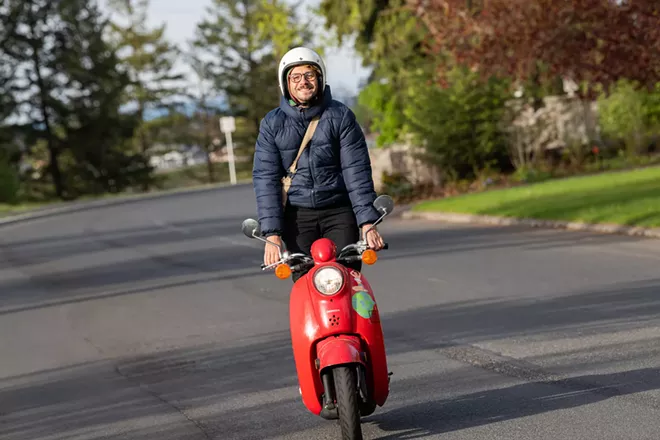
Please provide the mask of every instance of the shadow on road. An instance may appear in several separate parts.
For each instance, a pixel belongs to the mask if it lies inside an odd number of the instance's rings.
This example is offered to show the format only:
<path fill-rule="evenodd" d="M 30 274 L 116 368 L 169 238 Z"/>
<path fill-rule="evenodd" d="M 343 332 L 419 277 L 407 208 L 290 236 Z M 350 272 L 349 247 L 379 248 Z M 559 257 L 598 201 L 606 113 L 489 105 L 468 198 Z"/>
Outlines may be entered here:
<path fill-rule="evenodd" d="M 382 260 L 395 260 L 413 257 L 428 257 L 475 251 L 519 249 L 524 250 L 540 250 L 570 248 L 578 245 L 587 244 L 593 246 L 604 246 L 620 243 L 631 243 L 654 240 L 646 237 L 588 233 L 579 231 L 554 231 L 547 229 L 540 229 L 517 226 L 476 226 L 454 226 L 450 228 L 432 228 L 421 230 L 413 229 L 409 231 L 399 229 L 395 231 L 384 229 L 384 237 L 390 246 L 389 250 L 382 253 Z"/>
<path fill-rule="evenodd" d="M 13 298 L 15 304 L 20 302 L 24 305 L 13 306 L 9 305 L 12 299 L 7 296 L 3 296 L 6 309 L 0 311 L 0 316 L 21 312 L 41 309 L 58 306 L 82 303 L 92 301 L 159 291 L 160 290 L 176 288 L 192 288 L 198 285 L 223 281 L 235 280 L 247 277 L 256 277 L 269 276 L 265 273 L 259 273 L 255 274 L 253 270 L 249 269 L 240 272 L 198 279 L 189 281 L 169 282 L 161 283 L 155 286 L 151 286 L 138 288 L 122 289 L 108 293 L 102 293 L 87 295 L 72 295 L 66 296 L 58 295 L 51 299 L 48 297 L 41 296 L 33 297 L 33 304 L 26 304 L 26 300 L 25 295 L 17 295 L 18 298 Z"/>
<path fill-rule="evenodd" d="M 397 313 L 390 315 L 385 311 L 381 311 L 384 329 L 391 344 L 401 336 L 405 347 L 405 339 L 413 337 L 418 348 L 433 348 L 438 344 L 442 345 L 449 340 L 470 343 L 478 341 L 493 340 L 516 336 L 536 336 L 538 341 L 543 334 L 550 338 L 557 337 L 556 332 L 562 332 L 562 337 L 577 331 L 582 336 L 639 328 L 657 324 L 660 316 L 660 278 L 658 279 L 613 285 L 606 289 L 583 292 L 567 292 L 566 295 L 543 299 L 536 298 L 510 300 L 506 299 L 457 302 Z"/>
<path fill-rule="evenodd" d="M 124 358 L 52 370 L 0 381 L 0 431 L 2 440 L 67 438 L 166 439 L 244 438 L 246 432 L 261 432 L 259 421 L 268 421 L 270 435 L 285 434 L 295 429 L 301 409 L 288 333 L 275 333 L 237 341 L 244 344 L 231 347 L 208 345 Z M 308 421 L 313 424 L 318 421 L 311 416 Z M 277 414 L 269 420 L 276 406 Z M 258 398 L 252 393 L 264 393 Z"/>
<path fill-rule="evenodd" d="M 91 233 L 42 243 L 22 244 L 0 244 L 0 268 L 11 267 L 23 276 L 4 277 L 0 282 L 0 314 L 92 300 L 153 291 L 159 288 L 193 285 L 198 283 L 237 279 L 242 277 L 261 275 L 258 264 L 262 256 L 258 246 L 241 235 L 237 240 L 244 240 L 246 245 L 234 245 L 231 241 L 223 241 L 222 237 L 240 234 L 241 218 L 219 218 L 192 221 L 179 224 L 176 229 L 149 227 Z M 176 277 L 207 275 L 204 279 L 184 282 Z M 73 259 L 84 254 L 88 259 L 59 263 L 59 258 Z M 130 250 L 125 259 L 117 261 L 117 251 Z M 114 257 L 107 257 L 107 251 L 114 252 Z"/>
<path fill-rule="evenodd" d="M 11 260 L 26 264 L 33 264 L 46 263 L 60 258 L 95 253 L 107 248 L 136 248 L 142 246 L 160 246 L 170 244 L 184 243 L 193 240 L 239 234 L 241 225 L 244 218 L 240 217 L 214 217 L 189 221 L 174 222 L 166 225 L 155 224 L 146 226 L 103 230 L 90 226 L 78 234 L 63 234 L 56 237 L 43 237 L 27 240 L 14 239 L 6 237 L 0 242 L 1 250 L 8 254 Z"/>
<path fill-rule="evenodd" d="M 124 261 L 75 269 L 41 270 L 37 272 L 29 268 L 21 269 L 27 277 L 0 280 L 0 315 L 20 310 L 27 310 L 58 305 L 147 292 L 166 288 L 191 286 L 195 284 L 257 276 L 261 276 L 258 263 L 261 257 L 259 250 L 243 246 L 235 246 L 228 254 L 227 247 L 218 246 L 195 250 L 149 255 Z M 197 278 L 201 275 L 203 279 L 188 281 L 177 280 L 177 277 L 193 276 Z M 133 285 L 137 287 L 125 287 Z"/>
<path fill-rule="evenodd" d="M 0 280 L 0 309 L 4 313 L 96 299 L 140 293 L 175 286 L 186 286 L 186 281 L 172 279 L 180 276 L 212 274 L 204 279 L 189 281 L 191 286 L 199 283 L 235 279 L 261 274 L 255 262 L 261 259 L 259 243 L 250 241 L 239 233 L 242 218 L 223 218 L 219 217 L 178 223 L 169 229 L 156 226 L 115 230 L 35 242 L 10 241 L 0 247 L 0 255 L 13 267 L 24 273 L 27 277 Z M 608 235 L 604 236 L 577 233 L 551 234 L 541 236 L 522 234 L 520 228 L 470 227 L 405 231 L 400 229 L 388 231 L 386 237 L 392 249 L 382 254 L 383 261 L 424 256 L 435 256 L 488 249 L 566 247 L 574 246 L 581 238 L 588 239 L 590 244 L 604 244 L 634 240 L 634 238 Z M 125 261 L 104 262 L 106 251 L 128 249 L 132 251 Z M 76 267 L 75 263 L 57 263 L 61 257 L 72 258 L 85 254 L 89 257 L 84 268 Z M 213 240 L 228 236 L 245 241 L 246 246 Z M 158 252 L 150 250 L 149 245 L 158 248 Z M 133 288 L 125 288 L 125 284 L 134 284 Z"/>
<path fill-rule="evenodd" d="M 0 381 L 0 413 L 3 439 L 88 438 L 174 439 L 179 438 L 262 438 L 266 431 L 269 437 L 284 436 L 328 424 L 307 413 L 299 397 L 288 331 L 238 340 L 230 347 L 211 344 L 127 357 Z M 458 340 L 463 343 L 520 335 L 535 335 L 550 340 L 578 330 L 585 334 L 635 328 L 657 318 L 660 308 L 660 280 L 536 301 L 465 302 L 382 315 L 389 356 L 404 355 L 424 350 L 441 350 Z M 393 393 L 387 406 L 366 420 L 385 432 L 393 433 L 381 439 L 415 438 L 596 403 L 615 396 L 628 395 L 660 388 L 660 376 L 655 368 L 599 375 L 579 375 L 563 381 L 526 383 L 499 389 L 491 382 L 482 382 L 484 390 L 476 392 L 469 373 L 475 369 L 469 365 L 453 374 L 464 374 L 463 386 L 456 376 L 435 374 L 397 382 L 397 369 L 405 366 L 394 367 Z M 455 396 L 440 399 L 447 387 L 453 387 Z M 616 348 L 624 357 L 630 344 L 626 343 Z M 412 401 L 420 402 L 397 408 L 397 401 Z M 651 340 L 646 346 L 646 350 L 656 350 Z M 641 350 L 636 356 L 648 358 Z M 393 431 L 406 431 L 405 435 Z"/>
<path fill-rule="evenodd" d="M 614 397 L 626 396 L 660 389 L 660 371 L 656 367 L 610 374 L 582 376 L 560 381 L 531 382 L 500 389 L 492 389 L 464 395 L 455 398 L 437 399 L 442 393 L 443 377 L 424 377 L 420 383 L 407 382 L 399 387 L 408 387 L 423 386 L 429 394 L 429 399 L 421 403 L 378 413 L 366 419 L 365 423 L 372 423 L 385 432 L 398 431 L 400 432 L 378 437 L 378 440 L 414 439 L 542 414 L 560 410 L 572 409 L 601 402 Z"/>

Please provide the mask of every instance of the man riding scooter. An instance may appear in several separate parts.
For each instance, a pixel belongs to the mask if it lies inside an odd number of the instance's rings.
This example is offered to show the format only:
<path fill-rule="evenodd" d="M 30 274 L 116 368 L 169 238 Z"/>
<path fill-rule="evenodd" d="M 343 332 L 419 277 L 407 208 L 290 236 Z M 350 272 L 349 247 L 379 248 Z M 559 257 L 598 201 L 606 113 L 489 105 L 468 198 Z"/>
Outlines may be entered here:
<path fill-rule="evenodd" d="M 266 114 L 261 123 L 254 156 L 253 179 L 259 222 L 263 236 L 273 244 L 265 244 L 264 265 L 271 265 L 280 260 L 280 248 L 283 244 L 289 252 L 309 254 L 312 243 L 319 238 L 329 238 L 340 249 L 359 240 L 361 230 L 370 248 L 377 251 L 383 248 L 384 242 L 377 229 L 373 224 L 380 216 L 373 205 L 377 195 L 374 189 L 370 159 L 364 135 L 352 110 L 342 103 L 332 98 L 330 86 L 326 84 L 326 66 L 321 56 L 309 48 L 299 47 L 288 51 L 279 62 L 278 81 L 282 95 L 279 106 Z M 362 263 L 358 261 L 346 265 L 360 272 Z M 294 282 L 305 273 L 294 274 Z"/>

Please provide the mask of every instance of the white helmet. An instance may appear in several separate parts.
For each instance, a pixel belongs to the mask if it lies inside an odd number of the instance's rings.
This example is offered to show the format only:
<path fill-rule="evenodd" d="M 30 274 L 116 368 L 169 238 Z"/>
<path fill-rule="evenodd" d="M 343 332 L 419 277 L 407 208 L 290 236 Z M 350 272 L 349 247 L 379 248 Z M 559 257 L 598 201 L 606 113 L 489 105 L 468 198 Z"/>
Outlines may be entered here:
<path fill-rule="evenodd" d="M 289 98 L 288 89 L 288 82 L 285 76 L 289 69 L 295 66 L 305 64 L 312 64 L 317 66 L 321 71 L 322 77 L 322 81 L 320 89 L 320 93 L 324 92 L 326 84 L 326 69 L 325 64 L 321 56 L 316 52 L 310 49 L 303 47 L 297 47 L 287 52 L 282 58 L 279 64 L 278 73 L 278 80 L 281 93 L 287 98 Z"/>

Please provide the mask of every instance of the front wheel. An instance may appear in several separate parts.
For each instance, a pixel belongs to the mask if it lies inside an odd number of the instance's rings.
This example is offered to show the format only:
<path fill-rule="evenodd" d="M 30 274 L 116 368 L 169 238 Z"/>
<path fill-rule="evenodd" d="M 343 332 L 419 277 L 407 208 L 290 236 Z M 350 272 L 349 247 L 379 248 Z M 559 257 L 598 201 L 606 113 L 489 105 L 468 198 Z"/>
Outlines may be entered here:
<path fill-rule="evenodd" d="M 360 412 L 358 404 L 358 395 L 356 373 L 355 368 L 343 367 L 336 367 L 333 371 L 339 420 L 342 434 L 342 440 L 363 440 L 362 436 L 360 416 Z"/>

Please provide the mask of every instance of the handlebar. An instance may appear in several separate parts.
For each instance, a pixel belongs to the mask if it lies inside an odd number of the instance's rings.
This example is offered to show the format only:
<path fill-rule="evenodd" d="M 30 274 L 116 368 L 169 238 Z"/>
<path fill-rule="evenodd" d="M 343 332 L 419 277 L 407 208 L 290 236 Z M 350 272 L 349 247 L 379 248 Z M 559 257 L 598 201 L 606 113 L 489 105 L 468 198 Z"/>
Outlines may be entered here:
<path fill-rule="evenodd" d="M 286 264 L 294 260 L 301 260 L 303 261 L 295 265 L 291 266 L 291 271 L 296 272 L 301 271 L 314 264 L 313 260 L 310 256 L 299 253 L 292 254 L 271 265 L 261 264 L 260 266 L 262 270 L 275 267 L 280 264 Z M 370 248 L 362 243 L 355 243 L 357 244 L 352 244 L 345 247 L 340 251 L 337 257 L 337 261 L 340 262 L 350 263 L 360 261 L 362 252 Z M 360 251 L 353 255 L 342 255 L 351 250 Z M 389 249 L 389 244 L 384 242 L 383 250 Z M 362 247 L 362 251 L 358 250 Z"/>

